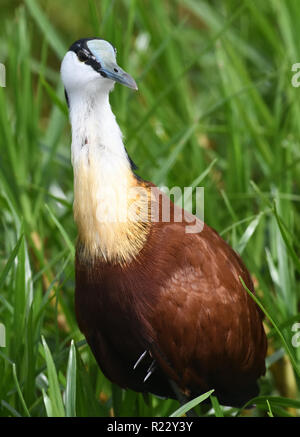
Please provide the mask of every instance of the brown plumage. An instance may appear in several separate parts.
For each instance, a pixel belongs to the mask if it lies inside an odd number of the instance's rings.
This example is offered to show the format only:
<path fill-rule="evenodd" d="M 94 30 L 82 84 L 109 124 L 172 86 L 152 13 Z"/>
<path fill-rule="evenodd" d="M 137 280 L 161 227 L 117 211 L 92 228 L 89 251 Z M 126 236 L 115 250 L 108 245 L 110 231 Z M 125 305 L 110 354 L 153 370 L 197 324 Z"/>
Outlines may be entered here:
<path fill-rule="evenodd" d="M 238 277 L 242 277 L 249 290 L 254 291 L 250 276 L 241 259 L 213 229 L 206 225 L 199 234 L 186 234 L 186 221 L 174 222 L 174 210 L 169 223 L 160 221 L 151 225 L 146 244 L 133 261 L 125 265 L 98 260 L 89 266 L 76 257 L 76 313 L 78 322 L 103 372 L 109 379 L 122 387 L 169 397 L 175 397 L 168 380 L 173 380 L 187 396 L 192 397 L 213 388 L 220 402 L 225 405 L 239 406 L 258 394 L 257 380 L 265 371 L 266 337 L 263 329 L 261 312 L 243 287 Z M 157 369 L 143 382 L 154 359 Z M 149 351 L 138 365 L 133 368 L 144 351 Z M 155 201 L 161 198 L 156 191 Z M 178 209 L 169 201 L 173 208 Z"/>
<path fill-rule="evenodd" d="M 258 393 L 257 379 L 265 372 L 266 339 L 260 310 L 242 286 L 240 276 L 250 290 L 254 291 L 250 276 L 241 259 L 215 231 L 190 214 L 184 213 L 153 185 L 135 176 L 132 166 L 123 144 L 121 132 L 110 107 L 108 95 L 116 81 L 137 90 L 136 82 L 116 64 L 116 55 L 110 43 L 97 38 L 88 38 L 75 42 L 65 56 L 62 63 L 61 72 L 69 108 L 72 127 L 72 161 L 74 169 L 74 215 L 79 235 L 76 254 L 76 283 L 75 304 L 78 323 L 104 374 L 112 381 L 122 387 L 174 398 L 176 387 L 189 398 L 213 388 L 221 404 L 240 406 Z M 171 213 L 168 221 L 163 214 L 164 208 Z M 186 232 L 193 225 L 196 233 Z"/>

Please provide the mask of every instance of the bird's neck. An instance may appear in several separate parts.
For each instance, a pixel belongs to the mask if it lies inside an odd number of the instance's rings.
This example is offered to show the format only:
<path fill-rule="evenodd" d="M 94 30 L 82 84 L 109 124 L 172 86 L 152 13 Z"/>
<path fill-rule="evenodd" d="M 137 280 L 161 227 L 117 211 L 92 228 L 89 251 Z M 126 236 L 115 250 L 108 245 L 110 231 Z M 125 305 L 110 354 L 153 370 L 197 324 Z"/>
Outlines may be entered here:
<path fill-rule="evenodd" d="M 97 93 L 83 96 L 80 92 L 69 97 L 70 109 L 70 116 L 72 128 L 72 162 L 75 167 L 78 160 L 82 160 L 82 155 L 87 153 L 90 148 L 94 148 L 101 152 L 102 162 L 105 157 L 113 162 L 116 169 L 119 167 L 130 169 L 128 158 L 122 140 L 122 134 L 110 106 L 109 100 L 109 96 L 107 92 L 102 93 L 98 91 Z"/>
<path fill-rule="evenodd" d="M 107 93 L 97 93 L 97 95 L 83 98 L 80 94 L 69 96 L 70 114 L 72 129 L 72 160 L 74 171 L 74 216 L 79 232 L 79 249 L 81 260 L 94 261 L 100 258 L 108 262 L 122 263 L 131 261 L 141 250 L 146 240 L 148 231 L 148 200 L 143 196 L 137 196 L 135 188 L 139 187 L 140 183 L 132 172 L 130 163 L 123 142 L 121 132 L 110 106 Z M 145 219 L 139 220 L 131 220 L 128 215 L 131 203 L 135 203 L 139 211 L 143 210 Z"/>

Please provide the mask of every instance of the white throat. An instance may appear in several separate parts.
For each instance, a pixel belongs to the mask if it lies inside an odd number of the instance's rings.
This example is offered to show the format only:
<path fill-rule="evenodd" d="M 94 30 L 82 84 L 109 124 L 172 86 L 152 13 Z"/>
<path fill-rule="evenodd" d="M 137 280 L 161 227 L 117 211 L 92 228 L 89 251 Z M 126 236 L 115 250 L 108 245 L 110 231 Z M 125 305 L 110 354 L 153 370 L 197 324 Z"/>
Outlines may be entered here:
<path fill-rule="evenodd" d="M 123 143 L 122 134 L 110 106 L 108 90 L 90 89 L 88 93 L 80 91 L 73 93 L 69 96 L 70 110 L 70 117 L 72 128 L 72 161 L 74 168 L 77 164 L 78 160 L 82 159 L 82 154 L 87 155 L 92 148 L 101 151 L 102 163 L 105 159 L 105 165 L 112 165 L 115 169 L 118 165 L 125 166 L 129 169 L 130 165 L 128 159 Z"/>

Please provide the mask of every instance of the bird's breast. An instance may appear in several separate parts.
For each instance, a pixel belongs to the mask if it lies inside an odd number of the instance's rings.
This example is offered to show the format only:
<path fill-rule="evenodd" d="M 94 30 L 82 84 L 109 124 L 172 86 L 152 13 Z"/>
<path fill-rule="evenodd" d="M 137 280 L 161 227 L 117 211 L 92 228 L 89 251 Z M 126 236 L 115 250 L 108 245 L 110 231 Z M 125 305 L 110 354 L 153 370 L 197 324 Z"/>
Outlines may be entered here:
<path fill-rule="evenodd" d="M 139 252 L 145 243 L 148 232 L 149 222 L 149 205 L 148 188 L 140 184 L 122 160 L 118 163 L 118 159 L 114 157 L 116 163 L 101 154 L 98 148 L 90 145 L 89 150 L 84 152 L 74 167 L 74 216 L 78 229 L 79 238 L 82 244 L 80 256 L 88 262 L 101 259 L 107 262 L 127 262 L 133 259 Z"/>

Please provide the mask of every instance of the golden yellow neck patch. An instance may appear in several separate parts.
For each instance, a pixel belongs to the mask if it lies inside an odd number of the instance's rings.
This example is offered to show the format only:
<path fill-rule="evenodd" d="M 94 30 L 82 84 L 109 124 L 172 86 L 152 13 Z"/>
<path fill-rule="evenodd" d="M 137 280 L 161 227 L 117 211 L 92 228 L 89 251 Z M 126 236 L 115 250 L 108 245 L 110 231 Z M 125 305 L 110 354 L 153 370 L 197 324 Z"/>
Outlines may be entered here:
<path fill-rule="evenodd" d="M 84 151 L 74 167 L 74 218 L 78 228 L 80 244 L 79 255 L 81 259 L 92 262 L 99 258 L 108 262 L 119 263 L 128 263 L 139 253 L 146 241 L 149 230 L 151 210 L 150 203 L 151 192 L 138 181 L 132 172 L 128 163 L 115 157 L 115 162 L 111 161 L 112 170 L 109 162 L 96 148 L 90 147 Z"/>

